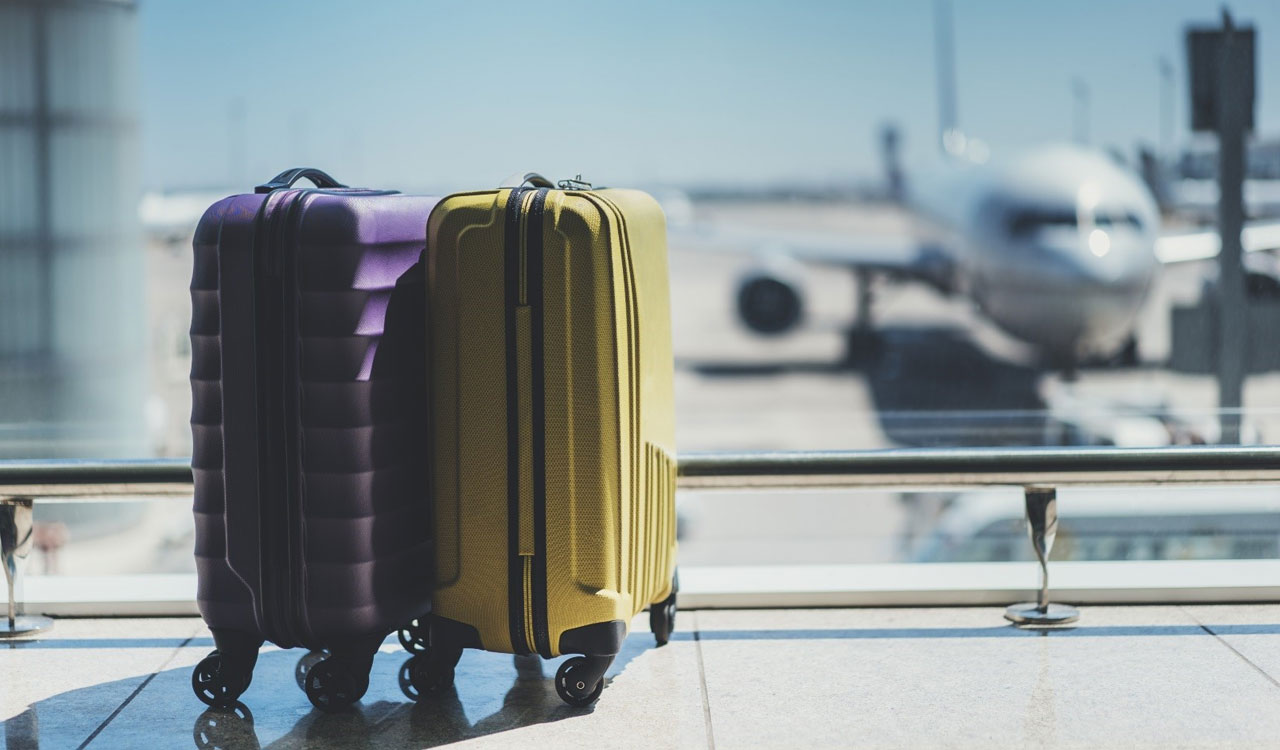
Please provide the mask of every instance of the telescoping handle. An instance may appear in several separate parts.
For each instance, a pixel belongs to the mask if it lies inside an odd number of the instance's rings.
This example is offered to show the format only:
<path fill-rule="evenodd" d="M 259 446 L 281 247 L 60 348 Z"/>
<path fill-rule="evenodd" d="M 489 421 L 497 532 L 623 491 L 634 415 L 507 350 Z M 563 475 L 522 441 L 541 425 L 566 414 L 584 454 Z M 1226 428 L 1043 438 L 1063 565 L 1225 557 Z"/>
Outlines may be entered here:
<path fill-rule="evenodd" d="M 591 183 L 584 181 L 580 175 L 576 175 L 574 179 L 562 180 L 557 184 L 537 172 L 521 173 L 517 172 L 506 179 L 498 186 L 517 188 L 527 185 L 539 188 L 558 188 L 566 190 L 592 190 Z"/>
<path fill-rule="evenodd" d="M 291 187 L 300 179 L 307 178 L 319 188 L 343 188 L 348 187 L 319 169 L 306 167 L 299 167 L 283 171 L 268 182 L 258 185 L 254 189 L 255 193 L 262 194 Z"/>

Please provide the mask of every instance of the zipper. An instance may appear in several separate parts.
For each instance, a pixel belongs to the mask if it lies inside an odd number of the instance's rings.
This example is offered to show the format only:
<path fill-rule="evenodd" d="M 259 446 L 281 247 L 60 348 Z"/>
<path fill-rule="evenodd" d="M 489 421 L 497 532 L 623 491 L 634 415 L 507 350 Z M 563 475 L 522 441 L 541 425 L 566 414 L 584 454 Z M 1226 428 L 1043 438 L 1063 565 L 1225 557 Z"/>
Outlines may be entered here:
<path fill-rule="evenodd" d="M 526 640 L 523 645 L 530 652 L 537 652 L 537 645 L 533 635 L 535 628 L 533 617 L 534 605 L 532 595 L 533 565 L 533 557 L 525 555 L 523 559 L 524 576 L 523 585 L 525 596 L 525 607 L 522 613 Z"/>
<path fill-rule="evenodd" d="M 516 188 L 508 195 L 504 245 L 505 256 L 508 460 L 509 628 L 513 653 L 536 653 L 551 658 L 546 595 L 545 398 L 543 275 L 543 219 L 548 188 L 529 190 Z"/>
<path fill-rule="evenodd" d="M 531 634 L 531 646 L 545 658 L 551 658 L 552 652 L 549 635 L 546 586 L 547 576 L 546 535 L 545 361 L 544 342 L 545 307 L 544 302 L 544 219 L 548 188 L 539 188 L 530 202 L 525 238 L 527 299 L 530 306 L 530 378 L 532 398 L 532 482 L 534 555 L 530 561 L 531 570 L 528 586 Z"/>
<path fill-rule="evenodd" d="M 295 482 L 291 481 L 297 450 L 297 433 L 289 419 L 296 416 L 296 405 L 290 402 L 290 378 L 296 378 L 296 354 L 293 343 L 296 339 L 296 315 L 290 315 L 291 284 L 286 283 L 293 261 L 286 238 L 287 228 L 303 190 L 277 200 L 265 220 L 260 222 L 255 294 L 259 311 L 256 334 L 259 431 L 262 438 L 259 458 L 260 570 L 261 609 L 265 635 L 278 644 L 286 647 L 298 644 L 291 609 L 295 604 L 293 573 L 300 574 L 300 565 L 293 564 L 298 543 L 293 532 Z M 268 196 L 264 212 L 272 198 Z"/>
<path fill-rule="evenodd" d="M 284 523 L 286 534 L 285 564 L 284 568 L 285 594 L 281 601 L 288 604 L 283 610 L 290 614 L 283 619 L 292 643 L 301 645 L 307 641 L 304 588 L 305 567 L 301 500 L 302 464 L 301 456 L 299 331 L 297 285 L 297 245 L 291 231 L 297 226 L 305 195 L 310 191 L 302 190 L 295 193 L 282 221 L 279 246 L 282 284 L 283 340 L 281 350 L 283 362 L 281 386 L 283 457 L 282 475 L 285 483 Z"/>
<path fill-rule="evenodd" d="M 533 405 L 536 399 L 533 383 L 533 311 L 529 296 L 530 261 L 529 257 L 530 239 L 528 234 L 530 197 L 537 197 L 529 192 L 520 196 L 521 227 L 518 234 L 519 248 L 519 271 L 516 313 L 517 369 L 516 379 L 519 426 L 516 443 L 518 450 L 518 499 L 519 513 L 516 520 L 518 547 L 522 568 L 521 588 L 524 647 L 530 652 L 536 652 L 533 617 L 534 605 L 533 584 L 534 569 L 533 560 L 537 552 L 533 538 L 536 519 L 533 507 L 535 453 L 532 449 L 534 432 Z M 528 368 L 520 366 L 525 362 L 529 363 Z"/>
<path fill-rule="evenodd" d="M 276 239 L 280 200 L 269 194 L 264 201 L 255 244 L 255 285 L 256 307 L 262 313 L 256 316 L 255 345 L 260 446 L 259 463 L 259 570 L 261 601 L 260 605 L 264 634 L 273 641 L 283 637 L 283 627 L 278 623 L 277 611 L 273 604 L 278 598 L 281 587 L 278 560 L 278 541 L 282 532 L 277 516 L 270 511 L 281 490 L 278 472 L 274 470 L 279 464 L 280 434 L 281 419 L 277 419 L 278 400 L 274 391 L 280 380 L 279 367 L 280 342 L 273 337 L 282 331 L 282 276 Z"/>
<path fill-rule="evenodd" d="M 526 297 L 523 199 L 527 189 L 515 188 L 508 194 L 504 220 L 504 308 L 507 441 L 508 592 L 509 636 L 513 654 L 530 654 L 529 641 L 530 586 L 528 582 L 532 574 L 531 560 L 522 554 L 520 532 L 522 523 L 520 482 L 521 474 L 521 410 L 523 406 L 519 397 L 519 310 Z"/>

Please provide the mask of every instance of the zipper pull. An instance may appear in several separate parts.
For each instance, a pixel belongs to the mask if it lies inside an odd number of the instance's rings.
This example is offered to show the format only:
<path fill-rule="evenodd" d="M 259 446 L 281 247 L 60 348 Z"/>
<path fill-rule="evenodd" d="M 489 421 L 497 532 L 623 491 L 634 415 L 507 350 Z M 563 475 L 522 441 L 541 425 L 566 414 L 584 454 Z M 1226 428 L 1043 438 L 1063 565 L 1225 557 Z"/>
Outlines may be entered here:
<path fill-rule="evenodd" d="M 592 184 L 583 180 L 581 174 L 577 174 L 573 179 L 566 179 L 558 181 L 558 187 L 563 190 L 571 190 L 588 191 L 593 189 Z"/>

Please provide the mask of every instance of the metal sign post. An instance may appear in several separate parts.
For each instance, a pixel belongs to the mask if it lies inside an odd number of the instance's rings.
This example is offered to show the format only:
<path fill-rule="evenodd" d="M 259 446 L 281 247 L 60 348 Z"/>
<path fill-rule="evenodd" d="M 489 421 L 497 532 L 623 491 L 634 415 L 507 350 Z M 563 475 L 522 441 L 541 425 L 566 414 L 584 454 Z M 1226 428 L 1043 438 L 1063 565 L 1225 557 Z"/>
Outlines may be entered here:
<path fill-rule="evenodd" d="M 34 634 L 47 630 L 52 627 L 52 619 L 45 617 L 18 615 L 17 610 L 16 591 L 26 560 L 33 548 L 33 500 L 28 498 L 0 497 L 0 564 L 3 568 L 7 584 L 7 616 L 0 619 L 0 639 L 4 639 Z"/>
<path fill-rule="evenodd" d="M 1254 31 L 1250 28 L 1235 28 L 1228 12 L 1224 10 L 1222 29 L 1190 30 L 1187 36 L 1191 90 L 1192 130 L 1216 130 L 1219 140 L 1219 230 L 1221 241 L 1217 303 L 1217 367 L 1221 432 L 1220 443 L 1240 443 L 1241 410 L 1249 341 L 1249 312 L 1242 256 L 1241 235 L 1244 218 L 1243 193 L 1245 138 L 1253 123 L 1254 79 Z"/>
<path fill-rule="evenodd" d="M 1049 587 L 1048 558 L 1056 536 L 1058 521 L 1056 489 L 1051 487 L 1025 487 L 1024 492 L 1029 533 L 1040 568 L 1040 587 L 1036 601 L 1013 604 L 1006 609 L 1004 618 L 1017 625 L 1065 625 L 1078 621 L 1080 614 L 1074 606 L 1049 602 Z"/>

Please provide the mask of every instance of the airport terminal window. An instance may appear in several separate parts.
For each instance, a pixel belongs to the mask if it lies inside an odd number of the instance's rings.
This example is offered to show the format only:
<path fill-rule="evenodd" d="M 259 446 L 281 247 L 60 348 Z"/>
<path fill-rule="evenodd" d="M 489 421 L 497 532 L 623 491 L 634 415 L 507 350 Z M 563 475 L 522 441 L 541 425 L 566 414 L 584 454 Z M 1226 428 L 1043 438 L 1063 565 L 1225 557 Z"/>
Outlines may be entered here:
<path fill-rule="evenodd" d="M 1219 21 L 1217 7 L 1085 5 L 1070 12 L 1008 2 L 855 4 L 793 3 L 603 4 L 563 19 L 535 4 L 505 6 L 499 25 L 485 6 L 376 3 L 356 14 L 336 0 L 255 5 L 251 23 L 219 3 L 67 2 L 0 4 L 0 288 L 0 458 L 175 457 L 190 455 L 190 284 L 193 229 L 206 207 L 295 165 L 319 166 L 347 184 L 436 195 L 491 186 L 524 171 L 649 191 L 667 211 L 678 448 L 727 451 L 988 446 L 1125 446 L 1280 442 L 1280 312 L 1274 246 L 1251 246 L 1242 372 L 1223 373 L 1217 312 L 1219 263 L 1213 252 L 1166 264 L 1162 242 L 1215 248 L 1217 140 L 1190 130 L 1184 27 Z M 885 493 L 855 501 L 839 492 L 798 498 L 765 492 L 747 504 L 682 495 L 683 548 L 691 560 L 747 562 L 775 548 L 777 559 L 876 562 L 919 559 L 967 505 L 952 496 Z M 125 507 L 67 506 L 40 510 L 49 571 L 188 570 L 190 508 L 146 501 Z M 1280 33 L 1259 34 L 1255 119 L 1246 159 L 1247 238 L 1280 225 L 1280 74 Z M 1061 546 L 1084 559 L 1274 555 L 1271 533 L 1236 526 L 1153 535 L 1111 533 L 1102 519 Z M 1034 264 L 1027 275 L 1004 273 L 1037 233 L 1091 228 L 1109 236 L 1036 249 L 1063 261 Z M 1018 528 L 933 555 L 988 561 L 1026 552 Z M 573 60 L 554 87 L 512 81 L 513 58 Z M 328 60 L 291 56 L 287 77 L 277 76 L 263 40 L 301 37 Z M 1238 23 L 1280 29 L 1280 5 L 1262 0 L 1232 2 Z M 122 555 L 120 539 L 149 539 L 150 549 Z M 505 81 L 500 97 L 474 80 Z"/>

